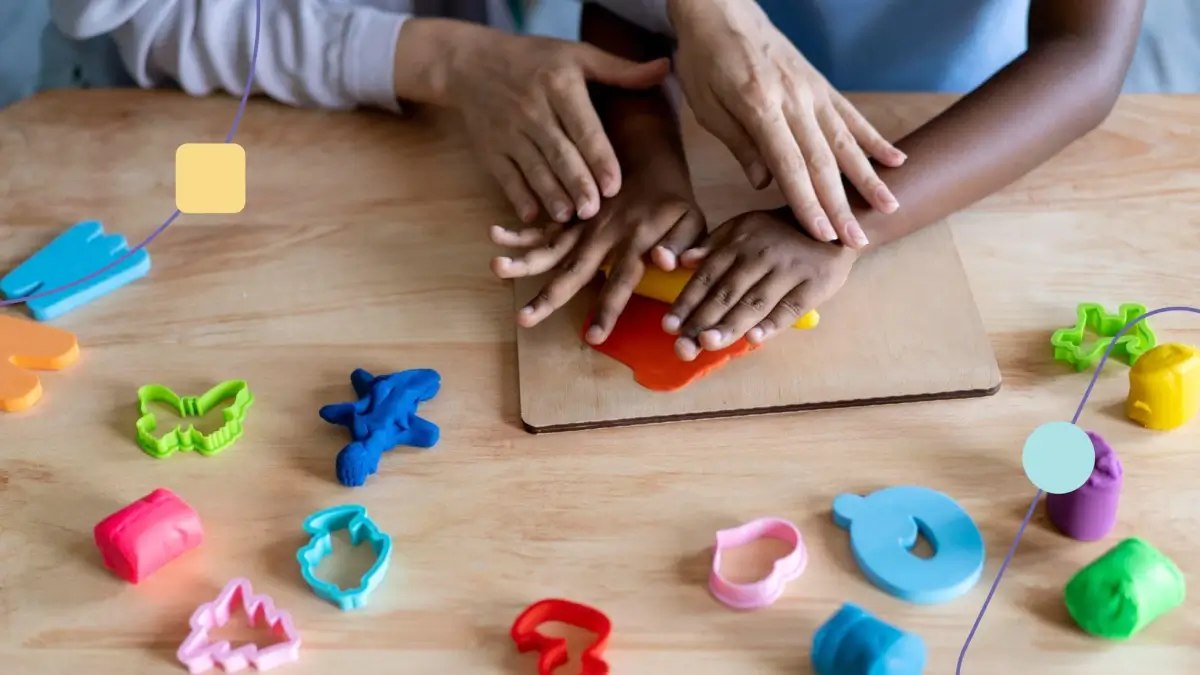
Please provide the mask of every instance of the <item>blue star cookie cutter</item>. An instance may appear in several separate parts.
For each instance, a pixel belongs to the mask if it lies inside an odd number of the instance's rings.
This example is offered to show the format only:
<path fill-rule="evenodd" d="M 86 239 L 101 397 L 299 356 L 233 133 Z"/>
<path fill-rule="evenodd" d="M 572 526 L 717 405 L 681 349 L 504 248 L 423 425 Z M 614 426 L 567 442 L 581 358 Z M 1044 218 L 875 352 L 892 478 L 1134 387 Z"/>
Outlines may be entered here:
<path fill-rule="evenodd" d="M 431 369 L 415 369 L 387 375 L 375 376 L 363 369 L 356 369 L 351 375 L 351 382 L 359 401 L 326 405 L 319 410 L 320 417 L 329 423 L 344 426 L 350 431 L 352 441 L 339 452 L 336 462 L 336 471 L 339 482 L 346 486 L 355 487 L 364 485 L 367 478 L 377 472 L 382 454 L 400 445 L 425 449 L 433 447 L 439 441 L 439 428 L 433 423 L 416 415 L 419 404 L 434 398 L 440 389 L 440 375 Z"/>
<path fill-rule="evenodd" d="M 362 505 L 339 505 L 316 512 L 305 520 L 303 527 L 312 536 L 309 542 L 297 552 L 297 556 L 303 578 L 317 596 L 336 605 L 344 612 L 366 606 L 369 595 L 377 588 L 387 574 L 392 550 L 392 538 L 380 530 Z M 363 574 L 357 587 L 344 590 L 334 584 L 318 578 L 315 573 L 318 565 L 333 552 L 332 533 L 347 529 L 352 545 L 357 546 L 365 542 L 371 545 L 377 558 L 367 572 Z"/>
<path fill-rule="evenodd" d="M 979 580 L 985 563 L 985 545 L 980 531 L 970 515 L 945 494 L 921 486 L 898 486 L 885 488 L 866 496 L 843 494 L 836 497 L 833 503 L 833 518 L 838 526 L 849 531 L 851 549 L 860 569 L 875 586 L 896 597 L 917 604 L 932 604 L 950 601 L 969 591 Z M 911 553 L 919 534 L 924 536 L 934 550 L 933 557 L 923 558 Z"/>

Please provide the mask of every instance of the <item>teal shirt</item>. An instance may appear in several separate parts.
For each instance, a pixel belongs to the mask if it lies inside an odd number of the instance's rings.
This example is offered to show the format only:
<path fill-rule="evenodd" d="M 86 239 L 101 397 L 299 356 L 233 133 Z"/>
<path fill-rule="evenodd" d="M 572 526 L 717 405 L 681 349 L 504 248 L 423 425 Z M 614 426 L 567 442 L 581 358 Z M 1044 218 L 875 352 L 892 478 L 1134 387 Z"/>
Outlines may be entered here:
<path fill-rule="evenodd" d="M 759 0 L 760 5 L 810 62 L 840 91 L 921 91 L 966 93 L 973 90 L 1026 50 L 1030 0 Z"/>

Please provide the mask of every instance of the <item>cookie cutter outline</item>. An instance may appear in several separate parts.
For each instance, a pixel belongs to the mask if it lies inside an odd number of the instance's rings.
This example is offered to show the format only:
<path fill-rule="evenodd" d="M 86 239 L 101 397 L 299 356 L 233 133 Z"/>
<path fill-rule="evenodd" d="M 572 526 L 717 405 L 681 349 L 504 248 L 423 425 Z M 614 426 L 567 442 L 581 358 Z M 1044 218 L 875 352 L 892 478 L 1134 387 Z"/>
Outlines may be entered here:
<path fill-rule="evenodd" d="M 553 675 L 554 671 L 567 663 L 569 658 L 567 642 L 564 638 L 547 636 L 536 629 L 543 624 L 553 622 L 562 623 L 593 632 L 597 638 L 581 653 L 579 675 L 608 675 L 611 668 L 603 656 L 612 632 L 612 621 L 602 612 L 594 608 L 567 600 L 552 598 L 539 601 L 526 608 L 513 623 L 510 634 L 519 652 L 524 653 L 535 651 L 539 655 L 537 665 L 538 675 Z"/>
<path fill-rule="evenodd" d="M 1078 372 L 1094 367 L 1121 329 L 1130 322 L 1148 312 L 1146 306 L 1138 303 L 1122 303 L 1115 314 L 1107 312 L 1102 304 L 1091 302 L 1077 304 L 1075 325 L 1052 332 L 1050 341 L 1054 351 L 1054 359 L 1069 365 Z M 1123 358 L 1128 365 L 1132 365 L 1145 353 L 1157 345 L 1157 337 L 1147 321 L 1143 320 L 1138 322 L 1116 341 L 1111 356 Z M 1091 345 L 1085 348 L 1083 343 L 1089 330 L 1098 337 Z"/>
<path fill-rule="evenodd" d="M 308 543 L 297 551 L 302 576 L 317 597 L 334 604 L 344 611 L 365 607 L 371 594 L 382 582 L 388 571 L 393 545 L 391 536 L 380 529 L 363 506 L 348 504 L 331 507 L 315 512 L 305 519 L 303 527 L 312 536 Z M 347 530 L 352 545 L 357 546 L 365 541 L 371 545 L 376 554 L 376 560 L 360 579 L 356 587 L 344 590 L 332 583 L 317 577 L 315 573 L 321 561 L 333 552 L 332 533 L 340 530 Z"/>
<path fill-rule="evenodd" d="M 267 595 L 254 593 L 250 581 L 242 576 L 229 581 L 215 600 L 199 605 L 189 620 L 190 632 L 177 650 L 176 657 L 194 675 L 219 667 L 227 673 L 236 673 L 249 667 L 261 672 L 298 660 L 302 642 L 288 612 L 276 608 L 273 600 Z M 286 640 L 263 648 L 251 643 L 234 648 L 228 640 L 208 641 L 212 631 L 227 624 L 232 614 L 235 600 L 239 600 L 251 626 L 256 625 L 260 619 L 267 621 L 272 631 Z"/>
<path fill-rule="evenodd" d="M 139 417 L 136 423 L 137 441 L 145 453 L 158 459 L 169 457 L 177 451 L 194 451 L 205 456 L 216 455 L 234 443 L 243 435 L 245 418 L 255 399 L 245 380 L 229 380 L 216 385 L 200 396 L 180 396 L 164 385 L 150 384 L 138 388 Z M 190 424 L 185 428 L 182 421 L 161 437 L 154 436 L 158 423 L 155 415 L 148 405 L 161 402 L 171 407 L 182 418 L 202 417 L 223 402 L 231 399 L 232 403 L 223 410 L 224 424 L 212 433 L 204 434 Z"/>
<path fill-rule="evenodd" d="M 808 562 L 807 551 L 800 530 L 790 521 L 775 517 L 764 517 L 746 523 L 742 525 L 717 532 L 709 581 L 709 589 L 714 598 L 732 608 L 744 610 L 757 609 L 771 605 L 781 597 L 788 583 L 800 577 L 805 570 Z M 774 562 L 770 573 L 758 581 L 746 583 L 733 583 L 720 574 L 722 552 L 727 549 L 746 545 L 766 538 L 778 539 L 792 546 L 792 551 Z"/>

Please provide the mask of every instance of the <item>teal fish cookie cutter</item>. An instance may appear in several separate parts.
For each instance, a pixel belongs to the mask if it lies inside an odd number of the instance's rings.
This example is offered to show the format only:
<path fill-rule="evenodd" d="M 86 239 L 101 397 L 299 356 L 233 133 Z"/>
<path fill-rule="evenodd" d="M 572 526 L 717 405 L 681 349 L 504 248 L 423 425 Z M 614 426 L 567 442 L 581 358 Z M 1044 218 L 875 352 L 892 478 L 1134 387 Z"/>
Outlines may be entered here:
<path fill-rule="evenodd" d="M 254 397 L 244 380 L 231 380 L 216 385 L 200 396 L 180 396 L 167 387 L 155 383 L 138 388 L 139 418 L 136 422 L 136 436 L 139 446 L 152 457 L 163 459 L 179 451 L 194 451 L 205 456 L 215 455 L 234 443 L 244 434 L 244 424 L 248 410 L 254 402 Z M 223 411 L 223 426 L 207 435 L 189 424 L 185 429 L 182 423 L 160 437 L 153 435 L 159 425 L 155 415 L 150 408 L 150 403 L 160 403 L 169 406 L 182 418 L 202 417 L 225 401 L 232 401 Z"/>
<path fill-rule="evenodd" d="M 1056 330 L 1050 338 L 1055 360 L 1061 361 L 1080 371 L 1094 367 L 1124 326 L 1148 311 L 1145 306 L 1137 303 L 1125 303 L 1120 306 L 1117 313 L 1110 315 L 1100 303 L 1081 303 L 1076 308 L 1077 321 L 1072 327 Z M 1143 319 L 1133 326 L 1115 342 L 1111 356 L 1123 360 L 1131 367 L 1140 356 L 1156 346 L 1157 338 L 1147 321 Z M 1088 344 L 1084 344 L 1089 331 L 1098 338 Z"/>
<path fill-rule="evenodd" d="M 896 597 L 917 604 L 935 604 L 950 601 L 970 590 L 979 580 L 985 561 L 985 545 L 980 531 L 969 514 L 945 494 L 921 486 L 897 486 L 883 489 L 866 496 L 843 494 L 836 497 L 833 503 L 833 517 L 838 526 L 849 531 L 852 552 L 862 572 L 875 586 Z M 923 558 L 911 553 L 919 534 L 926 538 L 935 552 L 931 558 Z"/>
<path fill-rule="evenodd" d="M 317 596 L 336 605 L 344 611 L 365 607 L 369 596 L 379 585 L 387 574 L 392 550 L 392 538 L 380 530 L 362 505 L 339 505 L 316 512 L 305 520 L 303 527 L 312 537 L 308 543 L 298 551 L 297 555 L 303 578 Z M 315 574 L 318 564 L 333 552 L 332 533 L 347 529 L 352 545 L 357 546 L 365 541 L 371 545 L 377 558 L 368 571 L 363 574 L 357 587 L 343 590 L 334 584 L 318 578 Z"/>

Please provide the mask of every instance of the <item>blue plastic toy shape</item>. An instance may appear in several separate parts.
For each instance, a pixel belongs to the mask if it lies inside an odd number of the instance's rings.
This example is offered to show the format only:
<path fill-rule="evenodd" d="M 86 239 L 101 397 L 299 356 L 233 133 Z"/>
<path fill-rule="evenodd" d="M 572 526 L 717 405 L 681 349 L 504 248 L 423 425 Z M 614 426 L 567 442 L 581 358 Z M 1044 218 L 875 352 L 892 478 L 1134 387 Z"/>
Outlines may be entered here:
<path fill-rule="evenodd" d="M 816 675 L 922 675 L 927 661 L 927 646 L 918 635 L 902 631 L 872 616 L 860 607 L 847 602 L 814 633 L 810 658 Z"/>
<path fill-rule="evenodd" d="M 368 477 L 376 473 L 383 453 L 401 445 L 423 448 L 432 448 L 439 439 L 439 428 L 431 422 L 416 415 L 418 405 L 433 398 L 440 388 L 440 376 L 435 370 L 417 369 L 377 377 L 360 368 L 351 373 L 351 383 L 359 400 L 352 403 L 342 403 L 324 406 L 319 411 L 321 418 L 330 423 L 345 426 L 350 432 L 353 441 L 341 450 L 337 456 L 336 469 L 338 480 L 345 486 L 362 486 Z"/>
<path fill-rule="evenodd" d="M 56 293 L 30 300 L 26 304 L 35 320 L 50 321 L 148 274 L 152 261 L 145 248 L 121 260 L 129 251 L 125 236 L 105 233 L 103 225 L 95 220 L 75 224 L 14 269 L 0 280 L 0 292 L 9 300 L 25 297 L 73 283 L 94 274 L 93 278 Z M 96 274 L 110 264 L 114 267 Z"/>
<path fill-rule="evenodd" d="M 838 495 L 833 502 L 833 517 L 838 526 L 849 531 L 852 552 L 864 575 L 879 588 L 901 599 L 918 604 L 932 604 L 950 601 L 965 593 L 976 584 L 982 572 L 985 559 L 985 547 L 981 533 L 971 517 L 951 498 L 939 492 L 920 486 L 900 486 L 882 489 L 865 497 L 851 494 Z M 911 552 L 919 534 L 926 538 L 935 552 L 931 558 L 923 558 Z"/>
<path fill-rule="evenodd" d="M 388 570 L 392 549 L 391 537 L 380 530 L 376 524 L 367 514 L 365 507 L 358 505 L 340 505 L 316 512 L 305 520 L 303 527 L 312 537 L 307 545 L 301 548 L 297 554 L 302 576 L 317 596 L 336 605 L 344 611 L 365 607 L 369 595 L 380 585 Z M 333 549 L 332 532 L 347 529 L 352 545 L 357 546 L 365 541 L 371 545 L 376 555 L 376 561 L 362 577 L 358 586 L 352 589 L 342 590 L 336 585 L 318 578 L 315 573 L 321 561 L 331 554 Z"/>

